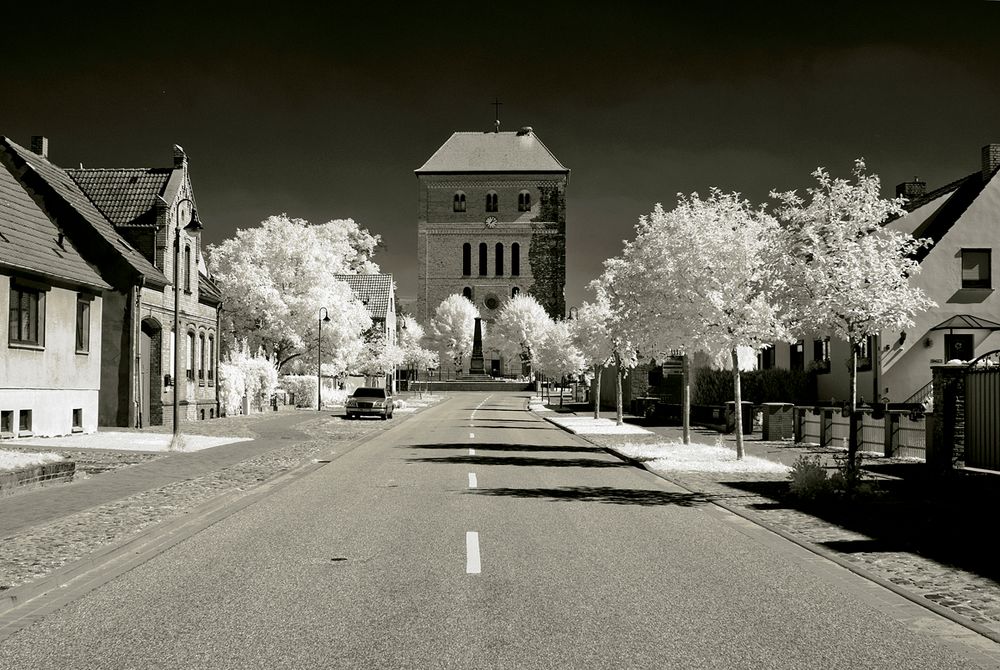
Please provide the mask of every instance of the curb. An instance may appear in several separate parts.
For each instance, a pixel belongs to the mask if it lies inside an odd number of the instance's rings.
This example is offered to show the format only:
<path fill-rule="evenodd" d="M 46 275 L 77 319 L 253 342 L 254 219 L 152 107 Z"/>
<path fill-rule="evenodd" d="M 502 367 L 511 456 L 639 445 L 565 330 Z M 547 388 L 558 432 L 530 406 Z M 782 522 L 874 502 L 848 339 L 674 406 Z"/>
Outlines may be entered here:
<path fill-rule="evenodd" d="M 830 550 L 795 536 L 745 511 L 720 501 L 713 501 L 709 503 L 756 525 L 802 548 L 884 588 L 907 600 L 986 638 L 996 643 L 1000 643 L 1000 633 L 995 632 L 944 607 L 906 590 L 867 569 L 850 562 Z M 680 481 L 647 468 L 643 462 L 624 455 L 608 447 L 598 444 L 584 435 L 578 434 L 538 413 L 528 410 L 533 415 L 642 470 L 671 483 L 692 494 L 700 494 Z"/>

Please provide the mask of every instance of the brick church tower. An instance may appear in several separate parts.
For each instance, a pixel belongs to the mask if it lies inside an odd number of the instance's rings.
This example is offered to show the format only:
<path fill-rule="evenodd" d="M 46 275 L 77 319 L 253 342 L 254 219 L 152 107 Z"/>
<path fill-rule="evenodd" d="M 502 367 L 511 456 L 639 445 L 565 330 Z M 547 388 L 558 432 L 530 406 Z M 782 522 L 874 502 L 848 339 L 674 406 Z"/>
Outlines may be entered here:
<path fill-rule="evenodd" d="M 456 132 L 415 172 L 419 183 L 417 319 L 426 324 L 439 303 L 450 294 L 461 293 L 473 300 L 486 323 L 492 321 L 505 300 L 520 292 L 534 296 L 554 318 L 565 316 L 565 194 L 570 172 L 554 156 L 528 126 L 514 132 Z"/>

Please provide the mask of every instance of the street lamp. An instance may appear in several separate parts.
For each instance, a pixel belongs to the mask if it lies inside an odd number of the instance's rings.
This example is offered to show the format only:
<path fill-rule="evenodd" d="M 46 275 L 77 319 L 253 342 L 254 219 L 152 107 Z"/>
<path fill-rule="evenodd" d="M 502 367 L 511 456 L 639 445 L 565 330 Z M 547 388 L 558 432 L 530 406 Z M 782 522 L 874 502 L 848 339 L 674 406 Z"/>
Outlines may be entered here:
<path fill-rule="evenodd" d="M 322 357 L 321 353 L 322 335 L 322 325 L 324 321 L 329 323 L 330 319 L 326 307 L 321 307 L 319 311 L 318 327 L 317 366 L 317 399 L 318 397 L 317 407 L 318 411 L 322 411 Z"/>
<path fill-rule="evenodd" d="M 204 228 L 198 219 L 193 200 L 189 198 L 180 198 L 175 205 L 174 273 L 173 283 L 174 287 L 174 382 L 173 405 L 173 434 L 175 438 L 179 433 L 179 391 L 181 368 L 179 318 L 180 290 L 180 235 L 181 231 L 180 222 L 180 212 L 181 204 L 189 203 L 189 223 L 182 229 L 186 232 L 191 233 L 200 231 Z"/>

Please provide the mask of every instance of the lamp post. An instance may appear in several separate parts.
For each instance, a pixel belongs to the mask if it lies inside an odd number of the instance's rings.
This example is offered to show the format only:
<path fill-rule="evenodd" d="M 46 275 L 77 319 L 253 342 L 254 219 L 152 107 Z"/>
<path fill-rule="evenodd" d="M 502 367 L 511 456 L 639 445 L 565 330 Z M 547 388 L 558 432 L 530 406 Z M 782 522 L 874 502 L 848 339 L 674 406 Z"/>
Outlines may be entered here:
<path fill-rule="evenodd" d="M 198 220 L 193 200 L 189 198 L 181 198 L 175 203 L 174 274 L 173 280 L 174 290 L 174 382 L 173 405 L 173 434 L 175 438 L 179 433 L 179 407 L 180 399 L 179 395 L 181 366 L 179 321 L 180 285 L 180 235 L 182 229 L 180 225 L 180 214 L 181 204 L 189 203 L 189 223 L 184 226 L 183 230 L 190 233 L 197 232 L 204 228 Z"/>
<path fill-rule="evenodd" d="M 318 326 L 317 360 L 317 407 L 318 411 L 322 411 L 322 356 L 321 352 L 322 340 L 322 325 L 324 321 L 329 323 L 330 319 L 326 307 L 321 307 L 319 311 Z"/>

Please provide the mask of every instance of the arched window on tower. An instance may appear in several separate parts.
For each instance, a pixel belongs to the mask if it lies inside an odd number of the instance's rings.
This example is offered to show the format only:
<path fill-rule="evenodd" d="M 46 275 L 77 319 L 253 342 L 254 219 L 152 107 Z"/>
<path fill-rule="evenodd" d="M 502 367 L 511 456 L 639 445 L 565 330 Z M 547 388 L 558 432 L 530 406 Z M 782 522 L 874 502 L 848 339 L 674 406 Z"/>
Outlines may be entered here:
<path fill-rule="evenodd" d="M 469 300 L 472 301 L 472 288 L 467 286 L 463 288 L 462 295 Z"/>
<path fill-rule="evenodd" d="M 453 212 L 466 212 L 466 196 L 463 192 L 459 191 L 454 194 L 453 203 Z"/>
<path fill-rule="evenodd" d="M 495 249 L 495 276 L 503 276 L 504 272 L 504 245 L 501 243 L 497 243 Z"/>
<path fill-rule="evenodd" d="M 511 298 L 516 297 L 519 293 L 519 287 L 514 286 L 516 287 L 512 287 L 511 292 Z"/>
<path fill-rule="evenodd" d="M 522 190 L 519 194 L 518 199 L 518 211 L 523 212 L 530 211 L 531 207 L 531 196 L 530 192 L 526 190 Z"/>
<path fill-rule="evenodd" d="M 498 194 L 494 191 L 489 191 L 486 195 L 486 212 L 498 212 Z"/>
<path fill-rule="evenodd" d="M 471 275 L 471 243 L 463 243 L 462 268 L 462 272 L 463 276 L 467 276 Z"/>
<path fill-rule="evenodd" d="M 479 243 L 479 276 L 486 276 L 488 273 L 488 261 L 487 257 L 488 253 L 486 243 Z"/>
<path fill-rule="evenodd" d="M 511 276 L 520 276 L 520 248 L 519 243 L 514 242 L 511 246 Z"/>

